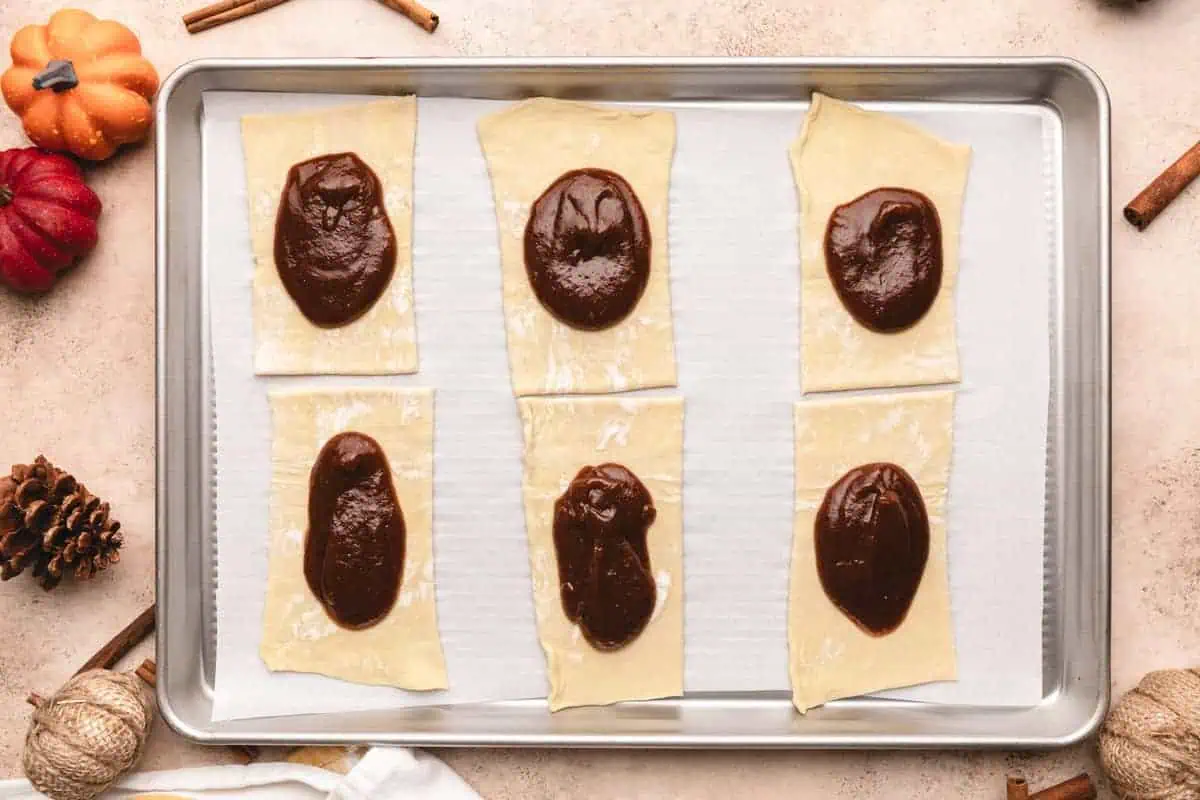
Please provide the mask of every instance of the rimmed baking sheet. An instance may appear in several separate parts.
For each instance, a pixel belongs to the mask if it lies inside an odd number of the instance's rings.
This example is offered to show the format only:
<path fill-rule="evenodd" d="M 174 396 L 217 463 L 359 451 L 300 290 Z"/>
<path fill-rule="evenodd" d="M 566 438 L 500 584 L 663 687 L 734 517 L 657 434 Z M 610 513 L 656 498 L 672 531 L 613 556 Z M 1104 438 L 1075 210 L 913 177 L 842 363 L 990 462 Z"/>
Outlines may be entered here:
<path fill-rule="evenodd" d="M 688 697 L 658 705 L 683 711 L 718 696 L 776 702 L 786 697 L 786 572 L 791 530 L 791 402 L 799 398 L 796 203 L 785 152 L 804 112 L 804 102 L 673 102 L 653 102 L 676 111 L 679 130 L 670 207 L 672 288 L 682 395 L 687 399 L 685 459 L 685 587 Z M 1041 637 L 1053 625 L 1042 609 L 1043 552 L 1055 560 L 1055 474 L 1046 481 L 1047 393 L 1060 365 L 1050 327 L 1060 320 L 1053 290 L 1061 257 L 1062 120 L 1044 103 L 914 103 L 879 105 L 975 149 L 965 211 L 959 294 L 959 343 L 963 363 L 950 508 L 950 569 L 962 680 L 903 692 L 936 706 L 1035 708 L 1047 695 Z M 435 531 L 439 605 L 452 685 L 464 694 L 438 703 L 544 694 L 541 659 L 532 627 L 519 494 L 520 448 L 504 355 L 494 217 L 473 118 L 499 105 L 476 100 L 422 98 L 419 106 L 414 263 L 421 373 L 378 381 L 438 389 Z M 238 409 L 236 416 L 218 414 L 216 528 L 225 514 L 252 521 L 265 502 L 265 427 L 255 413 L 264 385 L 359 384 L 361 379 L 254 379 L 250 365 L 248 250 L 243 199 L 231 169 L 241 169 L 235 119 L 242 109 L 262 111 L 273 101 L 263 94 L 204 97 L 204 230 L 224 233 L 204 240 L 217 405 Z M 225 657 L 224 632 L 218 636 L 216 716 L 247 716 L 245 703 L 230 714 L 221 675 L 226 664 L 259 699 L 251 714 L 282 714 L 300 696 L 319 694 L 332 702 L 320 711 L 390 707 L 411 700 L 394 690 L 367 689 L 348 704 L 344 684 L 313 676 L 266 676 L 269 682 L 302 680 L 283 693 L 258 685 L 246 644 L 260 623 L 249 601 L 263 590 L 254 560 L 265 566 L 265 521 L 258 534 L 251 523 L 239 523 L 241 551 L 220 548 L 218 594 L 236 586 L 243 654 Z M 480 591 L 479 563 L 494 564 L 499 594 Z M 347 98 L 289 96 L 280 101 L 295 107 L 344 102 Z M 886 699 L 843 703 L 844 709 L 894 708 Z M 1019 653 L 1024 670 L 997 670 L 1001 658 Z M 479 555 L 479 519 L 490 520 L 484 555 Z M 513 680 L 498 688 L 494 677 L 501 662 Z M 240 279 L 224 280 L 240 258 L 247 270 Z M 247 488 L 236 495 L 222 488 L 228 478 Z M 222 395 L 239 381 L 247 394 Z"/>

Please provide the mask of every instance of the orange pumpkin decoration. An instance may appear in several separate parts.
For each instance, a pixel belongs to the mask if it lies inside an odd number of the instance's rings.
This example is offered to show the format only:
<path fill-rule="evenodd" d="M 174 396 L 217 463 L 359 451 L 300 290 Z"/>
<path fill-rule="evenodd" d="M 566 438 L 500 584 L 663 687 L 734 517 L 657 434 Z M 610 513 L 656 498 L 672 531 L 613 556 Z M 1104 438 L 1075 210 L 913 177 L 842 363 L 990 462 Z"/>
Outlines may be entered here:
<path fill-rule="evenodd" d="M 153 118 L 151 102 L 160 83 L 156 70 L 141 54 L 140 44 L 134 33 L 116 21 L 99 19 L 84 10 L 66 9 L 55 12 L 47 25 L 30 25 L 19 30 L 11 42 L 12 65 L 0 79 L 0 88 L 7 103 L 22 119 L 27 136 L 36 144 L 49 150 L 68 151 L 87 160 L 102 160 L 111 156 L 120 145 L 140 141 L 147 136 Z"/>

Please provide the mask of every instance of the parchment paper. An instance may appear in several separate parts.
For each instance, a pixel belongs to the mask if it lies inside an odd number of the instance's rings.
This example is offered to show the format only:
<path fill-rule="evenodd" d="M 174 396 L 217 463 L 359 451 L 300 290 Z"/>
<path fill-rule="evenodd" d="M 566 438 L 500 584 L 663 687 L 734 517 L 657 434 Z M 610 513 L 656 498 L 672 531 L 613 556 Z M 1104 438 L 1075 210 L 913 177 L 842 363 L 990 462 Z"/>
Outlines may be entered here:
<path fill-rule="evenodd" d="M 249 246 L 239 119 L 244 113 L 312 108 L 365 98 L 208 92 L 205 96 L 205 266 L 209 282 L 216 404 L 217 652 L 214 719 L 545 696 L 544 665 L 534 626 L 520 488 L 522 442 L 507 373 L 496 228 L 486 168 L 476 138 L 475 121 L 504 105 L 490 101 L 426 99 L 419 100 L 414 203 L 414 277 L 421 372 L 384 378 L 274 378 L 253 376 Z M 746 104 L 676 107 L 678 142 L 671 187 L 670 228 L 672 291 L 681 394 L 686 397 L 684 492 L 686 690 L 691 691 L 787 691 L 787 581 L 792 522 L 792 405 L 799 395 L 799 255 L 796 194 L 787 160 L 787 146 L 797 134 L 806 104 Z M 1048 123 L 1038 111 L 996 106 L 985 112 L 950 106 L 889 107 L 940 135 L 974 147 L 964 215 L 958 300 L 958 335 L 964 376 L 957 405 L 949 509 L 950 582 L 961 679 L 888 694 L 946 703 L 1029 705 L 1041 698 L 1042 578 L 1052 250 Z M 270 429 L 265 393 L 271 386 L 428 385 L 436 389 L 434 528 L 438 609 L 451 689 L 427 695 L 355 685 L 319 676 L 267 672 L 258 656 L 267 561 Z"/>

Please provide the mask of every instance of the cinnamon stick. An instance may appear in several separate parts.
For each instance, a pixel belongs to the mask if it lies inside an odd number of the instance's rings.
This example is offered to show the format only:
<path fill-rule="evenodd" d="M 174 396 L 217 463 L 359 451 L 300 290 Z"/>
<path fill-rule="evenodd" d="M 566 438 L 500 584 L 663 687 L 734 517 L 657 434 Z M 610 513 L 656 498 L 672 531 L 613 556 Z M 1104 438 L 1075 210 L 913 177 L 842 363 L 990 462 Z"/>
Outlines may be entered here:
<path fill-rule="evenodd" d="M 384 5 L 402 14 L 429 33 L 433 33 L 437 28 L 440 21 L 438 15 L 415 0 L 378 0 Z"/>
<path fill-rule="evenodd" d="M 1124 217 L 1141 232 L 1200 174 L 1200 140 L 1161 174 L 1124 208 Z"/>
<path fill-rule="evenodd" d="M 188 32 L 193 35 L 227 23 L 253 15 L 280 5 L 289 0 L 222 0 L 222 1 L 198 10 L 184 16 L 183 21 Z"/>
<path fill-rule="evenodd" d="M 152 659 L 146 659 L 135 669 L 135 674 L 152 688 L 156 686 L 156 662 Z"/>
<path fill-rule="evenodd" d="M 1042 790 L 1029 796 L 1029 800 L 1094 800 L 1097 796 L 1097 788 L 1087 773 L 1082 773 L 1074 777 L 1054 786 Z"/>
<path fill-rule="evenodd" d="M 1020 777 L 1008 777 L 1006 787 L 1006 800 L 1028 800 L 1029 796 L 1028 785 L 1025 779 Z"/>
<path fill-rule="evenodd" d="M 152 659 L 145 659 L 135 670 L 135 675 L 152 688 L 156 687 L 157 673 L 156 662 Z M 228 749 L 236 755 L 243 764 L 247 764 L 256 760 L 261 753 L 257 747 L 245 745 L 229 745 Z"/>
<path fill-rule="evenodd" d="M 149 635 L 155 629 L 155 606 L 151 605 L 128 625 L 106 643 L 73 674 L 77 675 L 85 671 L 98 668 L 109 669 Z M 35 693 L 31 693 L 27 700 L 32 705 L 37 705 Z"/>
<path fill-rule="evenodd" d="M 211 16 L 226 12 L 247 4 L 250 0 L 220 0 L 220 1 L 186 14 L 183 16 L 182 20 L 186 26 L 191 25 Z"/>

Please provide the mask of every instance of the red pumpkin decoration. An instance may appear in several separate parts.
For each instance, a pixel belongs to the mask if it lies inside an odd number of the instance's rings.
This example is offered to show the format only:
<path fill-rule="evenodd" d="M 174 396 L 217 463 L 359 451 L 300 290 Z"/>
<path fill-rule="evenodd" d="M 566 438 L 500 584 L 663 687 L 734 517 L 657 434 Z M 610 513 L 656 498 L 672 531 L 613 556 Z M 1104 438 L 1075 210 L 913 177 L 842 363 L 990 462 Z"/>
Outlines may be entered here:
<path fill-rule="evenodd" d="M 102 207 L 100 199 L 87 185 L 79 167 L 67 157 L 35 148 L 0 151 L 0 277 L 13 288 L 26 292 L 39 292 L 50 288 L 59 272 L 93 249 L 98 239 L 97 223 Z"/>

